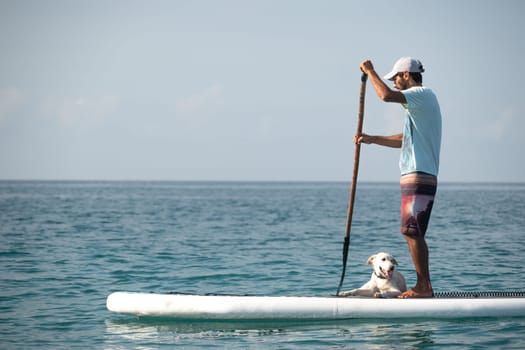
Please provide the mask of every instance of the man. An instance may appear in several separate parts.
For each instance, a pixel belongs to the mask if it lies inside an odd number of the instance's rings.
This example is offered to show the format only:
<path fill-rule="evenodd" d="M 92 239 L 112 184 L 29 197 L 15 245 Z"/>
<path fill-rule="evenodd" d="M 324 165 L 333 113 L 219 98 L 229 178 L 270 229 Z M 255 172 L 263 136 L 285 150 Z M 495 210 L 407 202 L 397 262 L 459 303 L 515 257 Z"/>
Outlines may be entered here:
<path fill-rule="evenodd" d="M 400 184 L 401 188 L 401 232 L 407 241 L 409 249 L 417 274 L 417 281 L 414 287 L 401 294 L 398 298 L 421 298 L 434 296 L 430 279 L 428 249 L 425 239 L 425 235 L 429 220 L 437 187 L 441 138 L 441 117 L 440 108 L 436 97 L 432 91 L 422 85 L 422 75 L 424 68 L 420 61 L 410 57 L 402 57 L 395 64 L 391 72 L 383 78 L 392 81 L 394 86 L 398 91 L 390 89 L 381 79 L 375 71 L 372 62 L 368 60 L 361 63 L 360 67 L 363 72 L 367 74 L 372 85 L 379 98 L 386 102 L 400 103 L 404 108 L 406 113 L 403 133 L 389 136 L 375 136 L 364 134 L 356 135 L 355 143 L 375 144 L 388 147 L 401 148 L 401 154 L 399 163 L 401 174 Z"/>

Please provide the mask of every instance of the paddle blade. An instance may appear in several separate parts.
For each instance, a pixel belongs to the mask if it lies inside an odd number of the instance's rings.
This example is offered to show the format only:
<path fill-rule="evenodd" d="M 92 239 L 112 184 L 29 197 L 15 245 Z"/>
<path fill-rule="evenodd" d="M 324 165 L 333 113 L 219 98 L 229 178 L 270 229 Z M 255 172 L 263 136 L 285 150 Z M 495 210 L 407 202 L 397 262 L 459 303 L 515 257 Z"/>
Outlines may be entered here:
<path fill-rule="evenodd" d="M 345 236 L 343 248 L 343 267 L 341 276 L 339 284 L 337 290 L 336 295 L 339 295 L 340 292 L 342 287 L 345 275 L 349 248 L 350 236 Z"/>

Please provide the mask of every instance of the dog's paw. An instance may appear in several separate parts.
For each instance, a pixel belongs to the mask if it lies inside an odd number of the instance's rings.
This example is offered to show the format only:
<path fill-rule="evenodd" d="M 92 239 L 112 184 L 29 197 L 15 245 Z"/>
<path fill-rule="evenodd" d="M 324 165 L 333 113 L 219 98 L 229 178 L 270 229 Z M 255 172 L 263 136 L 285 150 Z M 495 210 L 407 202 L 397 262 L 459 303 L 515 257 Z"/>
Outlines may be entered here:
<path fill-rule="evenodd" d="M 340 292 L 338 295 L 338 296 L 345 297 L 350 296 L 354 296 L 356 295 L 354 290 L 351 290 L 349 291 Z"/>
<path fill-rule="evenodd" d="M 375 298 L 382 298 L 386 297 L 381 293 L 383 292 L 378 291 L 374 293 L 373 296 Z"/>

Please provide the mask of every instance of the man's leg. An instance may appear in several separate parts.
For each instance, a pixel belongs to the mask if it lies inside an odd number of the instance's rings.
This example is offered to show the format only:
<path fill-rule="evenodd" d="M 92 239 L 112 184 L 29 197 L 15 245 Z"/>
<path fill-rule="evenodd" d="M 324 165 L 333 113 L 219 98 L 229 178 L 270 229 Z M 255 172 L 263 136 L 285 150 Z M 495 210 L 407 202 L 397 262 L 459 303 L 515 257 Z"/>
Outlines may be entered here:
<path fill-rule="evenodd" d="M 401 177 L 401 225 L 400 229 L 407 242 L 416 272 L 417 276 L 416 286 L 401 294 L 399 298 L 433 297 L 433 292 L 430 280 L 428 247 L 425 240 L 425 236 L 432 209 L 437 186 L 437 178 L 429 175 L 415 174 L 412 174 Z"/>
<path fill-rule="evenodd" d="M 400 298 L 424 298 L 434 296 L 430 279 L 429 266 L 429 261 L 428 248 L 425 239 L 422 237 L 413 237 L 405 235 L 404 236 L 408 244 L 409 249 L 416 271 L 417 277 L 417 281 L 415 286 L 398 296 Z"/>

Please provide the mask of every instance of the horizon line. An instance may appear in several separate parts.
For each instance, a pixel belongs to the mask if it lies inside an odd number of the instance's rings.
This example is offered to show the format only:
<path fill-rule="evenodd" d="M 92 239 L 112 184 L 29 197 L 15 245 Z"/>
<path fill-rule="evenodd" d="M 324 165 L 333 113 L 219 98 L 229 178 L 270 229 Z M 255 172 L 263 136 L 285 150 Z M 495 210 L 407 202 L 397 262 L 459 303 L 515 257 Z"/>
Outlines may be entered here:
<path fill-rule="evenodd" d="M 123 182 L 148 182 L 152 183 L 156 182 L 161 183 L 175 182 L 184 183 L 267 183 L 351 183 L 351 180 L 302 180 L 298 179 L 290 180 L 283 179 L 267 180 L 263 180 L 219 179 L 18 179 L 0 178 L 0 182 L 90 182 L 94 183 Z M 438 184 L 525 184 L 525 181 L 495 180 L 473 180 L 469 181 L 463 180 L 440 180 Z M 357 180 L 361 183 L 382 184 L 399 183 L 399 181 L 393 180 Z"/>

